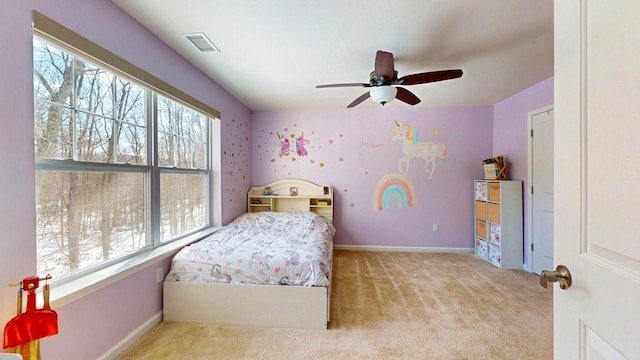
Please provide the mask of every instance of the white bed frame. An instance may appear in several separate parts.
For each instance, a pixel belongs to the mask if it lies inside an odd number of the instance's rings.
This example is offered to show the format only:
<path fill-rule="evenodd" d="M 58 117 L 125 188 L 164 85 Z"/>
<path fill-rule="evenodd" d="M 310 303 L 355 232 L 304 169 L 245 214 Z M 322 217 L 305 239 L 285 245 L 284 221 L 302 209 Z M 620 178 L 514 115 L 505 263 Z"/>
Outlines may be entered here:
<path fill-rule="evenodd" d="M 163 316 L 165 321 L 173 321 L 227 325 L 281 328 L 326 329 L 330 318 L 330 309 L 331 287 L 301 287 L 295 286 L 201 283 L 173 282 L 165 281 L 163 285 Z M 333 189 L 328 186 L 320 186 L 303 180 L 294 179 L 278 181 L 267 185 L 252 187 L 248 194 L 248 212 L 306 210 L 313 211 L 332 221 L 333 213 Z M 263 195 L 265 186 L 271 188 L 271 195 Z M 290 188 L 297 188 L 297 195 L 290 196 Z"/>

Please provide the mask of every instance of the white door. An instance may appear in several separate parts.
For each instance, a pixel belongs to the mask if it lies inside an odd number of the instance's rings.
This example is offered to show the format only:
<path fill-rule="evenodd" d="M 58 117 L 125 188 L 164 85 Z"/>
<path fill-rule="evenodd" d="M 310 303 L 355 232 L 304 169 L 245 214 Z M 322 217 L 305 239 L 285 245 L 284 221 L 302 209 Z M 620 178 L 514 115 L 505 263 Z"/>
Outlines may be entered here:
<path fill-rule="evenodd" d="M 554 289 L 554 354 L 556 359 L 640 359 L 640 108 L 640 44 L 638 20 L 640 2 L 617 0 L 555 0 L 554 26 L 555 86 L 555 264 L 567 265 L 574 282 L 567 290 Z"/>
<path fill-rule="evenodd" d="M 553 249 L 554 243 L 553 239 L 554 223 L 554 111 L 552 105 L 529 113 L 529 126 L 531 130 L 530 143 L 530 158 L 531 164 L 530 169 L 530 207 L 531 215 L 530 219 L 531 255 L 531 271 L 539 275 L 543 269 L 553 269 Z"/>

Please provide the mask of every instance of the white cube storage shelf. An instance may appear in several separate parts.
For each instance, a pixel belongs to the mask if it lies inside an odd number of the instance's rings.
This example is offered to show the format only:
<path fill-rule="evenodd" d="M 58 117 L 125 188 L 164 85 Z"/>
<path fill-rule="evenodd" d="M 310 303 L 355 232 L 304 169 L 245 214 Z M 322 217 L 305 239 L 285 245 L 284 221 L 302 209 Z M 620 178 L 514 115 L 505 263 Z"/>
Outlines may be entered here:
<path fill-rule="evenodd" d="M 496 266 L 505 269 L 523 269 L 523 219 L 522 196 L 522 181 L 508 180 L 475 180 L 474 185 L 475 251 L 476 255 Z"/>

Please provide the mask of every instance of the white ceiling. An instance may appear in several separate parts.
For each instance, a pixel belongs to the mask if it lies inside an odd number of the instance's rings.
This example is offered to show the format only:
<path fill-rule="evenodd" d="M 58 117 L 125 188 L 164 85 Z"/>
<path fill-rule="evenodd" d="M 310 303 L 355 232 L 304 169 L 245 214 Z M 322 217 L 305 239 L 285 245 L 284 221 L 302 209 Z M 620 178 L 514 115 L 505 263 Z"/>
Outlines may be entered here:
<path fill-rule="evenodd" d="M 112 0 L 122 9 L 252 110 L 343 108 L 368 90 L 360 87 L 316 89 L 316 85 L 334 83 L 367 83 L 373 69 L 376 50 L 393 52 L 399 77 L 415 73 L 459 68 L 464 71 L 463 78 L 405 87 L 423 100 L 417 106 L 427 107 L 492 105 L 553 75 L 553 0 L 219 0 Z M 181 33 L 204 32 L 219 49 L 221 53 L 200 53 Z M 368 99 L 357 107 L 381 107 Z M 411 107 L 403 102 L 393 101 L 385 106 Z"/>

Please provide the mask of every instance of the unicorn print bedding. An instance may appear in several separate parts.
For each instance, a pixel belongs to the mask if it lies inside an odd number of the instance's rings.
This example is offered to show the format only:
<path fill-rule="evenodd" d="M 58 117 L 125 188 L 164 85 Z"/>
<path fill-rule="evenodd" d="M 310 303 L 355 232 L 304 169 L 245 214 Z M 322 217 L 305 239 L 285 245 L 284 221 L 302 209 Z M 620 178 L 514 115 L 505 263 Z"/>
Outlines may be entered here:
<path fill-rule="evenodd" d="M 165 281 L 246 284 L 288 285 L 297 286 L 329 286 L 333 244 L 332 240 L 336 230 L 328 220 L 311 212 L 256 212 L 243 214 L 229 224 L 202 240 L 185 247 L 173 258 L 170 272 Z"/>

